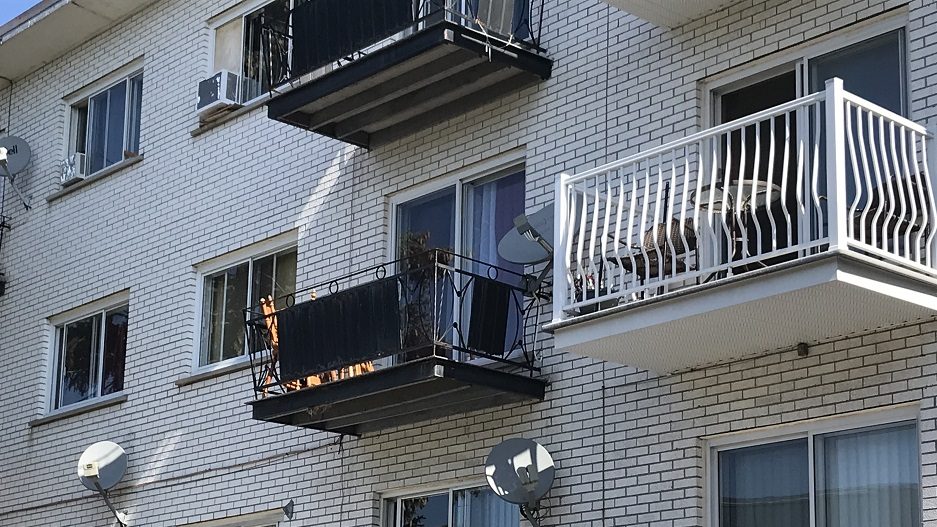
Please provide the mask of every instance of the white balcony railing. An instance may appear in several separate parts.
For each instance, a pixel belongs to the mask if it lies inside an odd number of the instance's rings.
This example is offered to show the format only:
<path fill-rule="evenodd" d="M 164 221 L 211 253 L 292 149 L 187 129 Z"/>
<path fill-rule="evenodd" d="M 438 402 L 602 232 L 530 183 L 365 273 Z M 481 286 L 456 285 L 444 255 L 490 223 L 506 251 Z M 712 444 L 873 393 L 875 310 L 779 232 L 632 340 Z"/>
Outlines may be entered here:
<path fill-rule="evenodd" d="M 937 277 L 934 239 L 937 212 L 927 159 L 932 138 L 926 128 L 845 91 L 839 78 L 828 82 L 826 90 L 576 175 L 561 175 L 557 188 L 554 322 L 682 289 L 714 284 L 741 274 L 787 264 L 824 252 L 854 252 L 916 272 Z"/>

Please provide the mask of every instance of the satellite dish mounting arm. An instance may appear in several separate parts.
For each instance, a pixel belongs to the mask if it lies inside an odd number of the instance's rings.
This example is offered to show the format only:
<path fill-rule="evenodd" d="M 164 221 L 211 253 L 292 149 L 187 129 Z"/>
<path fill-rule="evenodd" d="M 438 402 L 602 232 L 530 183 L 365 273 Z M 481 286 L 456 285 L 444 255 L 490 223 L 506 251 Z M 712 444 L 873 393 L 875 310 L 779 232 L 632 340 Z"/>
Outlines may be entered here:
<path fill-rule="evenodd" d="M 117 510 L 112 503 L 109 498 L 108 492 L 100 486 L 98 478 L 93 477 L 94 485 L 97 489 L 97 490 L 103 498 L 107 506 L 114 515 L 118 522 L 123 527 L 127 527 L 128 521 L 125 515 Z"/>

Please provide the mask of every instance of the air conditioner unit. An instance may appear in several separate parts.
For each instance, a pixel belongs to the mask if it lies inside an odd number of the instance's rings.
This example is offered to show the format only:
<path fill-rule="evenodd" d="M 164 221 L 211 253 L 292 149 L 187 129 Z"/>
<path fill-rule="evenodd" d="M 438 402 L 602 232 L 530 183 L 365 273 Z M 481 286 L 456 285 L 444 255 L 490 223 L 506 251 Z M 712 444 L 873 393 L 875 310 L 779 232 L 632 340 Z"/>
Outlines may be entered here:
<path fill-rule="evenodd" d="M 66 186 L 85 179 L 87 176 L 87 171 L 86 154 L 82 153 L 73 153 L 62 163 L 61 180 L 61 185 Z"/>
<path fill-rule="evenodd" d="M 224 109 L 239 106 L 239 91 L 240 77 L 233 72 L 222 70 L 199 83 L 198 92 L 197 112 L 200 117 L 204 118 Z"/>

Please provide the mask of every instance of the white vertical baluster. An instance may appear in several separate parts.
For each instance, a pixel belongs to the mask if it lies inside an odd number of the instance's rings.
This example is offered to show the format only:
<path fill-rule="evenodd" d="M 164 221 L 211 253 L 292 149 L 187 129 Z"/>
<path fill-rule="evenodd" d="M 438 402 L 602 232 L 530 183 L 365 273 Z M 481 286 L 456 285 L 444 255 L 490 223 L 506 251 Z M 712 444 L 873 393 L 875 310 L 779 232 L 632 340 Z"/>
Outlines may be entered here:
<path fill-rule="evenodd" d="M 644 194 L 643 196 L 639 230 L 637 234 L 637 244 L 640 248 L 644 264 L 644 275 L 642 279 L 643 284 L 646 286 L 650 279 L 650 261 L 646 246 L 643 242 L 644 234 L 646 230 L 646 225 L 649 205 L 650 173 L 650 159 L 647 158 L 645 168 Z"/>
<path fill-rule="evenodd" d="M 862 189 L 862 185 L 857 157 L 855 137 L 856 133 L 853 128 L 853 104 L 846 102 L 845 118 L 846 136 L 848 148 L 849 156 L 851 163 L 855 185 L 855 195 L 849 207 L 849 211 L 848 218 L 851 220 L 857 217 L 857 210 L 863 194 Z M 861 242 L 862 238 L 857 238 L 855 231 L 855 221 L 847 221 L 847 235 L 851 238 Z M 861 117 L 858 121 L 861 129 Z"/>
<path fill-rule="evenodd" d="M 663 255 L 660 249 L 660 245 L 657 241 L 660 232 L 659 227 L 659 219 L 661 215 L 662 197 L 664 183 L 663 166 L 663 155 L 662 153 L 657 156 L 657 170 L 654 212 L 651 223 L 653 246 L 657 259 L 658 274 L 657 275 L 657 281 L 661 280 L 664 274 L 663 263 Z"/>
<path fill-rule="evenodd" d="M 671 278 L 675 277 L 677 272 L 676 261 L 676 250 L 673 241 L 672 223 L 674 203 L 676 196 L 676 164 L 677 150 L 675 149 L 670 152 L 670 169 L 671 175 L 668 193 L 665 199 L 667 206 L 663 220 L 665 226 L 666 242 L 665 251 L 669 250 L 671 273 Z M 665 264 L 667 258 L 665 257 Z"/>
<path fill-rule="evenodd" d="M 763 121 L 754 123 L 755 149 L 752 171 L 751 190 L 749 201 L 749 216 L 755 229 L 755 255 L 761 255 L 763 235 L 760 222 L 757 216 L 757 212 L 759 208 L 758 195 L 758 188 L 760 181 L 761 153 L 761 129 Z M 767 176 L 765 180 L 771 180 Z"/>
<path fill-rule="evenodd" d="M 712 268 L 721 265 L 721 259 L 720 244 L 717 239 L 717 230 L 714 221 L 714 214 L 715 198 L 717 190 L 717 181 L 718 169 L 717 164 L 718 152 L 717 135 L 709 138 L 711 158 L 710 162 L 709 199 L 707 205 L 707 221 L 708 231 L 711 235 L 708 249 L 712 256 Z M 723 199 L 722 203 L 724 206 L 725 202 Z M 725 218 L 723 213 L 722 220 Z M 724 221 L 722 223 L 724 227 Z"/>
<path fill-rule="evenodd" d="M 728 243 L 727 252 L 727 264 L 730 264 L 735 258 L 735 245 L 734 212 L 731 206 L 730 200 L 735 198 L 729 194 L 729 188 L 731 184 L 732 163 L 731 132 L 726 132 L 722 135 L 725 139 L 726 149 L 726 160 L 724 170 L 722 203 L 721 218 L 722 226 Z M 727 269 L 728 276 L 732 274 L 732 269 L 730 265 Z M 730 221 L 734 222 L 732 227 Z"/>
<path fill-rule="evenodd" d="M 791 127 L 790 112 L 785 112 L 784 119 L 784 131 L 785 137 L 784 141 L 783 162 L 781 174 L 781 187 L 780 194 L 781 206 L 786 228 L 786 241 L 785 248 L 790 248 L 793 243 L 793 224 L 787 202 L 788 200 L 788 186 L 790 157 Z"/>
<path fill-rule="evenodd" d="M 928 130 L 929 134 L 922 137 L 922 155 L 923 176 L 921 180 L 926 184 L 926 197 L 928 205 L 927 209 L 929 214 L 930 222 L 925 222 L 928 232 L 925 244 L 925 265 L 929 267 L 934 267 L 934 238 L 937 233 L 937 228 L 934 224 L 937 219 L 937 204 L 935 200 L 931 171 L 937 164 L 937 150 L 934 146 L 933 128 L 929 125 Z"/>
<path fill-rule="evenodd" d="M 770 129 L 768 163 L 766 173 L 766 195 L 765 199 L 766 209 L 771 229 L 771 246 L 770 251 L 776 251 L 778 248 L 778 234 L 772 204 L 774 181 L 775 176 L 776 138 L 776 117 L 770 118 Z M 783 201 L 783 195 L 780 199 Z M 759 239 L 759 248 L 761 243 Z"/>
<path fill-rule="evenodd" d="M 591 277 L 593 288 L 593 299 L 597 296 L 599 286 L 598 281 L 599 279 L 595 253 L 597 242 L 597 233 L 599 222 L 600 197 L 599 193 L 600 185 L 600 176 L 598 174 L 591 179 L 594 190 L 594 202 L 592 211 L 591 226 L 588 247 L 588 261 L 589 265 L 588 269 L 589 273 L 585 285 L 588 285 L 588 281 Z M 584 290 L 584 300 L 586 297 L 586 291 Z"/>
<path fill-rule="evenodd" d="M 678 223 L 678 232 L 682 245 L 681 251 L 684 256 L 685 261 L 689 261 L 690 252 L 689 241 L 686 235 L 686 209 L 689 197 L 691 183 L 690 178 L 690 154 L 689 145 L 684 145 L 684 161 L 683 182 L 682 186 L 683 190 L 680 202 L 680 207 Z M 685 268 L 688 272 L 691 269 L 686 264 Z"/>
<path fill-rule="evenodd" d="M 900 139 L 901 159 L 901 171 L 903 175 L 907 191 L 907 195 L 909 202 L 909 213 L 910 215 L 907 228 L 905 230 L 903 244 L 904 249 L 903 253 L 905 257 L 911 259 L 913 252 L 911 248 L 910 235 L 917 223 L 918 214 L 921 204 L 918 200 L 918 193 L 920 189 L 915 183 L 911 172 L 908 155 L 908 146 L 907 136 L 910 131 L 906 127 L 902 126 Z M 913 258 L 916 263 L 920 263 L 918 257 L 919 253 Z"/>
<path fill-rule="evenodd" d="M 610 288 L 608 287 L 609 279 L 609 261 L 608 242 L 612 237 L 609 228 L 612 203 L 612 198 L 611 177 L 614 172 L 611 170 L 606 173 L 605 212 L 601 240 L 601 252 L 600 256 L 601 262 L 601 271 L 602 284 L 606 289 L 606 294 L 608 294 Z M 599 292 L 601 286 L 597 283 L 597 292 Z"/>
<path fill-rule="evenodd" d="M 897 217 L 893 220 L 895 224 L 892 239 L 894 244 L 892 251 L 897 256 L 908 255 L 907 251 L 901 249 L 902 232 L 901 231 L 903 223 L 907 220 L 907 200 L 905 194 L 903 173 L 900 166 L 900 160 L 897 153 L 896 126 L 894 121 L 890 121 L 889 133 L 890 139 L 890 149 L 892 164 L 894 171 L 895 190 L 897 194 L 898 210 Z"/>
<path fill-rule="evenodd" d="M 884 209 L 885 198 L 883 188 L 884 184 L 881 175 L 881 171 L 878 160 L 878 154 L 874 138 L 875 130 L 875 118 L 872 112 L 868 112 L 869 150 L 875 180 L 874 184 L 878 198 L 877 206 L 872 218 L 870 227 L 871 237 L 871 243 L 874 247 L 878 247 L 880 218 Z"/>
<path fill-rule="evenodd" d="M 624 248 L 627 250 L 631 265 L 632 287 L 636 289 L 638 282 L 638 269 L 635 256 L 634 247 L 636 246 L 634 242 L 634 234 L 635 218 L 638 188 L 638 171 L 640 162 L 636 162 L 633 167 L 630 202 L 628 218 L 628 230 L 626 238 L 627 247 Z"/>
<path fill-rule="evenodd" d="M 735 206 L 735 223 L 736 231 L 740 234 L 741 258 L 748 258 L 748 235 L 746 226 L 743 217 L 743 208 L 745 191 L 746 157 L 747 152 L 746 137 L 746 127 L 744 125 L 739 131 L 741 135 L 738 177 L 738 183 L 736 187 Z M 729 162 L 731 165 L 731 157 Z"/>
<path fill-rule="evenodd" d="M 697 144 L 697 163 L 696 186 L 695 192 L 693 195 L 693 211 L 692 215 L 693 227 L 696 231 L 696 243 L 697 247 L 696 251 L 697 271 L 701 271 L 702 261 L 700 257 L 700 249 L 702 242 L 702 235 L 703 233 L 700 222 L 700 207 L 699 198 L 702 190 L 705 167 L 705 153 L 704 140 L 700 140 Z"/>
<path fill-rule="evenodd" d="M 588 189 L 585 181 L 583 181 L 581 195 L 582 202 L 578 218 L 579 222 L 579 230 L 577 244 L 576 263 L 578 271 L 578 277 L 583 294 L 581 300 L 585 300 L 586 280 L 586 273 L 583 267 L 583 255 L 586 236 L 588 205 Z"/>
<path fill-rule="evenodd" d="M 811 190 L 817 225 L 818 236 L 823 238 L 823 224 L 827 224 L 827 230 L 826 235 L 831 237 L 830 212 L 834 203 L 829 199 L 827 199 L 827 212 L 825 218 L 820 196 L 819 187 L 820 146 L 819 131 L 824 121 L 820 105 L 818 104 L 814 106 L 815 112 L 815 125 L 818 131 L 815 135 L 814 148 L 811 158 L 812 168 L 812 173 L 811 177 L 812 185 Z M 829 171 L 830 159 L 828 156 L 827 161 L 827 197 L 837 189 L 829 186 L 829 179 L 836 179 L 834 167 L 833 173 Z M 827 146 L 830 142 L 830 138 L 829 134 L 835 134 L 835 130 L 831 130 L 827 128 Z M 836 246 L 833 245 L 831 240 L 830 249 L 833 250 Z M 831 111 L 828 101 L 827 112 Z M 832 162 L 835 168 L 835 156 Z M 836 125 L 834 122 L 834 129 Z"/>
<path fill-rule="evenodd" d="M 808 232 L 799 232 L 799 237 L 801 243 L 813 241 L 810 237 L 809 227 L 807 221 L 806 201 L 804 188 L 807 175 L 807 159 L 808 151 L 806 142 L 810 132 L 807 126 L 805 116 L 810 106 L 797 108 L 795 117 L 797 128 L 797 157 L 796 180 L 796 210 L 798 218 L 798 231 L 803 230 Z M 802 255 L 806 255 L 805 251 Z"/>
<path fill-rule="evenodd" d="M 616 218 L 614 226 L 614 242 L 613 251 L 617 261 L 618 283 L 618 288 L 620 292 L 625 290 L 624 278 L 625 274 L 625 267 L 623 264 L 621 252 L 622 248 L 621 241 L 622 224 L 625 190 L 625 170 L 623 166 L 618 172 L 618 198 L 616 206 Z M 619 300 L 624 300 L 624 297 Z"/>
<path fill-rule="evenodd" d="M 554 216 L 554 243 L 553 268 L 555 288 L 558 292 L 560 284 L 567 283 L 565 295 L 554 295 L 553 302 L 553 322 L 559 322 L 565 318 L 564 311 L 565 306 L 569 304 L 571 299 L 568 269 L 569 254 L 568 250 L 569 238 L 568 234 L 572 215 L 567 212 L 571 204 L 569 198 L 570 188 L 568 184 L 569 175 L 561 173 L 556 183 L 555 190 L 558 201 L 555 205 Z"/>
<path fill-rule="evenodd" d="M 856 106 L 857 117 L 856 120 L 860 155 L 864 177 L 865 191 L 867 197 L 861 213 L 858 220 L 859 226 L 859 233 L 858 240 L 863 243 L 870 243 L 869 237 L 869 233 L 866 232 L 867 220 L 868 215 L 872 206 L 873 192 L 872 171 L 869 165 L 870 151 L 867 152 L 866 145 L 867 143 L 871 145 L 873 135 L 872 128 L 863 125 L 863 111 L 860 106 Z M 866 139 L 864 130 L 868 130 L 868 139 Z"/>
<path fill-rule="evenodd" d="M 933 218 L 929 216 L 929 207 L 928 195 L 926 194 L 925 183 L 922 179 L 921 164 L 918 158 L 919 152 L 923 151 L 926 138 L 921 135 L 921 151 L 918 147 L 918 141 L 919 133 L 911 131 L 910 146 L 913 157 L 912 157 L 915 185 L 918 190 L 918 196 L 920 204 L 921 224 L 922 228 L 918 229 L 913 243 L 916 262 L 924 264 L 921 254 L 922 244 L 922 239 L 926 231 L 933 231 L 933 226 L 929 224 Z M 923 259 L 927 257 L 926 251 Z M 926 164 L 926 156 L 923 159 Z"/>
<path fill-rule="evenodd" d="M 884 175 L 885 186 L 888 196 L 887 202 L 888 206 L 886 215 L 885 215 L 881 224 L 881 228 L 882 250 L 889 251 L 890 239 L 888 226 L 895 218 L 894 214 L 895 208 L 895 197 L 894 195 L 891 171 L 885 139 L 886 132 L 885 127 L 885 117 L 880 115 L 879 122 L 879 144 L 882 168 Z"/>

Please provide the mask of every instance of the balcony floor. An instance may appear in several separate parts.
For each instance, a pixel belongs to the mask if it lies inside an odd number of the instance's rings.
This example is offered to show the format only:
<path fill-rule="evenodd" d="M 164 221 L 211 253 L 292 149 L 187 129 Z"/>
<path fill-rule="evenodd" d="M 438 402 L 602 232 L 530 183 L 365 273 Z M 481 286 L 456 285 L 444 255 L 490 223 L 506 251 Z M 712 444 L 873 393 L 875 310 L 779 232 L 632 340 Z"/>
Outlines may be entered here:
<path fill-rule="evenodd" d="M 428 357 L 352 378 L 250 402 L 254 419 L 338 433 L 355 435 L 506 404 L 538 401 L 544 398 L 546 382 L 529 376 L 509 373 L 478 365 L 462 363 L 440 357 Z"/>
<path fill-rule="evenodd" d="M 937 280 L 916 273 L 904 272 L 867 257 L 851 254 L 825 253 L 779 266 L 614 307 L 546 326 L 554 332 L 556 349 L 645 369 L 662 374 L 730 361 L 768 351 L 794 348 L 799 342 L 813 344 L 847 336 L 934 318 L 937 313 Z"/>
<path fill-rule="evenodd" d="M 463 26 L 447 22 L 434 25 L 325 74 L 271 100 L 267 106 L 270 118 L 366 148 L 378 146 L 411 134 L 490 102 L 506 94 L 536 83 L 551 76 L 552 62 L 538 54 L 515 47 L 505 50 L 485 44 L 483 35 Z"/>

